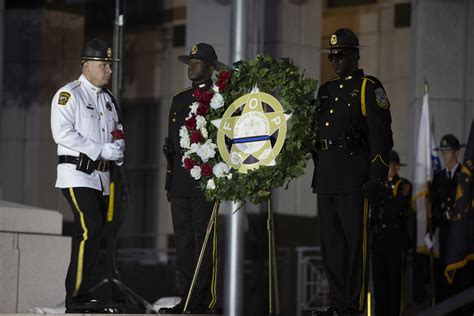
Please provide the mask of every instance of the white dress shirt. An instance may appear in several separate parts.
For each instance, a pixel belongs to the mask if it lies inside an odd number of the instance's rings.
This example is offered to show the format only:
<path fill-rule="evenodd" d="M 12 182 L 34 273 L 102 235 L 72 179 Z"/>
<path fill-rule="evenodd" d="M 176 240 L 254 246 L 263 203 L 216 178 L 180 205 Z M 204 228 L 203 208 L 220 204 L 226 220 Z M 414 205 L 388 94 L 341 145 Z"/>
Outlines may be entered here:
<path fill-rule="evenodd" d="M 83 153 L 93 160 L 99 159 L 103 144 L 113 142 L 111 131 L 122 128 L 118 121 L 118 115 L 110 95 L 101 88 L 95 86 L 82 75 L 77 80 L 67 84 L 56 92 L 51 105 L 51 128 L 54 141 L 58 144 L 57 155 L 63 155 L 78 156 Z M 76 169 L 75 164 L 63 163 L 57 165 L 57 178 L 55 187 L 59 188 L 80 187 L 87 187 L 103 191 L 104 196 L 109 194 L 110 172 L 102 172 L 95 170 L 90 175 Z"/>

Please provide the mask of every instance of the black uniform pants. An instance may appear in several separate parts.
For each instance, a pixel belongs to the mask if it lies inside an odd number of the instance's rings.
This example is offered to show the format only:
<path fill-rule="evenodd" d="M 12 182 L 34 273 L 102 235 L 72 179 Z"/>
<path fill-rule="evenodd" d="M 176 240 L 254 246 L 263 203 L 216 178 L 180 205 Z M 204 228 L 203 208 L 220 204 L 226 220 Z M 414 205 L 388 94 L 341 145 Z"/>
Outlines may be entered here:
<path fill-rule="evenodd" d="M 374 287 L 375 306 L 376 316 L 396 316 L 400 315 L 400 310 L 402 306 L 401 294 L 402 286 L 402 276 L 403 251 L 400 231 L 396 230 L 391 231 L 387 230 L 373 235 L 372 243 L 372 264 Z"/>
<path fill-rule="evenodd" d="M 177 255 L 177 264 L 183 286 L 180 293 L 184 301 L 190 287 L 197 262 L 205 236 L 207 227 L 212 213 L 213 203 L 206 201 L 204 197 L 183 198 L 179 197 L 171 197 L 170 199 L 175 240 Z M 217 224 L 216 222 L 211 233 L 201 265 L 198 278 L 195 285 L 190 305 L 192 308 L 201 307 L 214 308 L 217 300 L 216 294 L 217 272 L 217 236 L 216 232 Z"/>
<path fill-rule="evenodd" d="M 368 274 L 367 266 L 367 229 L 368 201 L 359 193 L 350 193 L 346 194 L 318 194 L 318 211 L 320 219 L 323 263 L 330 287 L 330 306 L 337 309 L 363 311 L 366 298 Z"/>
<path fill-rule="evenodd" d="M 90 280 L 93 267 L 97 257 L 105 221 L 109 196 L 103 196 L 102 191 L 97 190 L 90 188 L 79 187 L 73 188 L 61 189 L 63 193 L 70 205 L 74 216 L 74 224 L 72 240 L 71 259 L 66 278 L 66 307 L 72 303 L 77 302 L 90 296 L 89 292 L 91 287 Z"/>

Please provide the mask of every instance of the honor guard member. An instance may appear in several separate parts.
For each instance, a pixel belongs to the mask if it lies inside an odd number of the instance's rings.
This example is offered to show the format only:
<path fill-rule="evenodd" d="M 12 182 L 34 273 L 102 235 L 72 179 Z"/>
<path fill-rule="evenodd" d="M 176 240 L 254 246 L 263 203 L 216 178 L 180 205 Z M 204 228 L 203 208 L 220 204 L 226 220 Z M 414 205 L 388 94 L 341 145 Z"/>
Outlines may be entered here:
<path fill-rule="evenodd" d="M 449 283 L 445 276 L 444 272 L 448 262 L 447 252 L 454 250 L 454 248 L 461 245 L 463 241 L 450 240 L 451 235 L 450 230 L 459 226 L 451 225 L 453 221 L 458 221 L 462 218 L 457 218 L 453 215 L 456 198 L 458 183 L 462 172 L 466 172 L 466 167 L 458 160 L 460 149 L 462 146 L 457 138 L 451 134 L 447 134 L 442 137 L 439 147 L 434 149 L 439 151 L 441 157 L 446 167 L 434 176 L 431 188 L 432 222 L 434 227 L 439 229 L 439 258 L 438 263 L 435 267 L 437 271 L 435 280 L 436 282 L 436 301 L 439 302 L 463 290 L 472 285 L 472 277 L 469 273 L 468 269 L 461 269 L 455 273 L 452 283 Z M 458 246 L 451 242 L 459 242 Z"/>
<path fill-rule="evenodd" d="M 173 98 L 169 114 L 168 133 L 163 150 L 168 162 L 166 185 L 167 195 L 170 202 L 177 255 L 177 264 L 182 286 L 180 290 L 182 299 L 181 303 L 171 308 L 163 308 L 158 311 L 164 313 L 179 314 L 183 312 L 186 296 L 191 283 L 201 247 L 203 243 L 213 207 L 213 203 L 206 201 L 204 194 L 199 187 L 199 183 L 191 177 L 189 172 L 184 169 L 182 160 L 183 154 L 180 144 L 180 129 L 185 123 L 185 119 L 189 114 L 191 104 L 197 100 L 193 97 L 194 91 L 198 89 L 205 91 L 211 89 L 213 85 L 212 76 L 214 71 L 224 66 L 218 60 L 214 49 L 210 44 L 200 43 L 191 48 L 189 55 L 179 56 L 178 60 L 188 65 L 188 77 L 192 82 L 192 86 L 187 88 L 176 94 Z M 213 241 L 213 247 L 207 247 L 202 263 L 191 301 L 191 313 L 214 313 L 216 308 L 217 248 L 215 236 L 210 235 Z"/>
<path fill-rule="evenodd" d="M 320 87 L 318 93 L 319 103 L 317 129 L 317 149 L 314 155 L 315 170 L 312 183 L 313 191 L 318 194 L 318 211 L 320 222 L 323 263 L 330 287 L 330 302 L 326 312 L 321 314 L 332 315 L 361 314 L 364 310 L 367 290 L 368 270 L 367 224 L 369 200 L 373 202 L 379 199 L 384 182 L 387 178 L 389 164 L 388 155 L 393 145 L 391 127 L 390 104 L 382 85 L 377 78 L 365 75 L 362 69 L 358 69 L 359 51 L 359 40 L 350 29 L 338 29 L 330 38 L 328 58 L 337 76 Z"/>
<path fill-rule="evenodd" d="M 58 146 L 58 159 L 56 187 L 60 189 L 70 205 L 74 216 L 74 224 L 72 241 L 71 258 L 66 278 L 66 313 L 81 313 L 114 312 L 114 309 L 108 308 L 92 297 L 90 293 L 91 286 L 90 282 L 91 274 L 98 252 L 108 204 L 110 176 L 109 170 L 112 163 L 123 164 L 124 145 L 113 139 L 111 132 L 123 128 L 119 122 L 117 110 L 111 93 L 104 86 L 108 84 L 111 76 L 112 51 L 103 40 L 93 39 L 84 46 L 81 56 L 81 74 L 78 80 L 68 83 L 57 91 L 52 101 L 51 110 L 51 129 L 54 140 Z"/>
<path fill-rule="evenodd" d="M 412 184 L 406 179 L 402 178 L 397 174 L 401 166 L 406 166 L 400 162 L 399 154 L 395 151 L 390 151 L 389 156 L 390 166 L 389 168 L 388 179 L 385 183 L 382 197 L 378 204 L 372 206 L 371 214 L 372 234 L 372 262 L 374 289 L 375 305 L 376 315 L 397 316 L 403 311 L 402 291 L 404 274 L 405 250 L 408 243 L 407 239 L 407 219 L 410 208 L 410 202 L 412 194 Z"/>

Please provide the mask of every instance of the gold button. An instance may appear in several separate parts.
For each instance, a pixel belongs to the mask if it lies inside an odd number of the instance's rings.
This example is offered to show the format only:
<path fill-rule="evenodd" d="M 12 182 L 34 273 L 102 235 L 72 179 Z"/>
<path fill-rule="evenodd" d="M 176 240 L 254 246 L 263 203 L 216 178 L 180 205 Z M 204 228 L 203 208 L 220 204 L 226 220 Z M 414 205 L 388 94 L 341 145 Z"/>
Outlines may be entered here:
<path fill-rule="evenodd" d="M 327 122 L 326 121 L 325 126 L 329 126 L 329 122 Z"/>
<path fill-rule="evenodd" d="M 174 112 L 173 115 L 176 115 L 176 112 Z"/>
<path fill-rule="evenodd" d="M 332 110 L 331 108 L 329 112 L 332 114 L 334 112 L 333 108 Z"/>
<path fill-rule="evenodd" d="M 335 97 L 335 101 L 338 101 L 338 97 Z"/>
<path fill-rule="evenodd" d="M 106 129 L 102 128 L 102 132 L 105 132 L 105 130 Z"/>
<path fill-rule="evenodd" d="M 352 79 L 352 76 L 348 76 L 347 78 L 346 76 L 346 80 L 348 80 Z"/>
<path fill-rule="evenodd" d="M 352 105 L 349 103 L 346 105 L 349 107 Z"/>
<path fill-rule="evenodd" d="M 342 89 L 343 88 L 343 84 L 340 84 L 339 87 L 340 88 Z"/>
<path fill-rule="evenodd" d="M 172 121 L 175 122 L 176 120 L 174 117 Z"/>

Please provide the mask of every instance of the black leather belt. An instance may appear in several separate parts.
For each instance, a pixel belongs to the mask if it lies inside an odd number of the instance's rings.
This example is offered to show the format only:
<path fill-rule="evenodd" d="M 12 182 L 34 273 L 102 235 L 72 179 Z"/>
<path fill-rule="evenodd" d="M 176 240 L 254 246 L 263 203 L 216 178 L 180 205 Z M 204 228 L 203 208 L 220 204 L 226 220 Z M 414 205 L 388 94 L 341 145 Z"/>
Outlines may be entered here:
<path fill-rule="evenodd" d="M 87 169 L 94 169 L 103 172 L 108 172 L 110 168 L 109 161 L 104 160 L 100 160 L 94 161 L 93 161 L 89 159 L 81 161 L 81 163 L 85 163 L 89 165 L 84 167 Z M 78 165 L 80 161 L 79 157 L 72 156 L 66 155 L 60 155 L 58 158 L 58 162 L 59 164 L 66 163 L 73 164 L 77 166 Z"/>
<path fill-rule="evenodd" d="M 334 148 L 344 148 L 344 142 L 343 138 L 338 138 L 336 139 L 325 139 L 317 140 L 316 142 L 316 146 L 318 150 L 326 150 Z"/>

